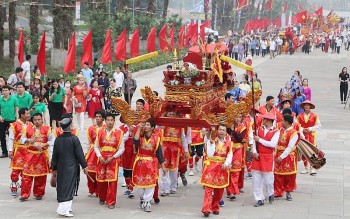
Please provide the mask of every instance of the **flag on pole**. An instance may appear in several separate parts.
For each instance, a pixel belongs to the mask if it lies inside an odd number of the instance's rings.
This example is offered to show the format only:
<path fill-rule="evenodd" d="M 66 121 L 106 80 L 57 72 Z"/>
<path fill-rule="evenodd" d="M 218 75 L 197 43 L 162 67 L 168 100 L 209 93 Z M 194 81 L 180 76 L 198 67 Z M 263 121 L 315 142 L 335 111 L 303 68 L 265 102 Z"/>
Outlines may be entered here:
<path fill-rule="evenodd" d="M 154 26 L 150 31 L 147 38 L 147 53 L 150 53 L 156 51 L 156 29 Z"/>
<path fill-rule="evenodd" d="M 136 28 L 131 38 L 129 44 L 130 42 L 130 57 L 132 58 L 138 56 L 139 56 L 139 43 L 140 33 L 139 28 Z"/>
<path fill-rule="evenodd" d="M 244 8 L 249 5 L 249 0 L 237 0 L 236 6 L 236 10 L 240 10 Z"/>
<path fill-rule="evenodd" d="M 24 61 L 24 34 L 22 29 L 20 32 L 18 46 L 18 57 L 19 65 L 21 65 Z"/>
<path fill-rule="evenodd" d="M 273 0 L 267 0 L 265 4 L 265 11 L 269 11 L 272 10 L 273 2 Z"/>
<path fill-rule="evenodd" d="M 172 23 L 171 27 L 172 26 L 169 32 L 170 42 L 171 48 L 169 49 L 173 50 L 175 47 L 174 48 L 175 29 L 174 24 Z"/>
<path fill-rule="evenodd" d="M 294 20 L 293 18 L 295 24 L 300 23 L 305 23 L 307 19 L 307 11 L 303 11 L 301 12 L 300 12 L 296 14 L 295 13 Z"/>
<path fill-rule="evenodd" d="M 318 17 L 323 17 L 323 6 L 320 7 L 320 8 L 315 11 L 315 13 L 317 16 Z"/>
<path fill-rule="evenodd" d="M 65 62 L 64 69 L 64 73 L 73 72 L 75 71 L 75 67 L 76 63 L 75 64 L 76 52 L 76 34 L 74 31 L 73 33 L 69 43 L 68 50 Z"/>
<path fill-rule="evenodd" d="M 83 53 L 81 59 L 81 67 L 83 67 L 84 63 L 84 62 L 88 62 L 88 65 L 91 66 L 92 64 L 92 30 L 90 30 L 84 38 L 82 42 L 83 48 Z"/>
<path fill-rule="evenodd" d="M 124 28 L 122 32 L 116 40 L 115 55 L 116 62 L 117 61 L 125 61 L 126 59 L 126 43 L 127 37 L 126 28 Z"/>
<path fill-rule="evenodd" d="M 184 43 L 185 26 L 183 26 L 179 29 L 178 44 L 178 49 L 180 49 L 184 47 L 185 46 Z"/>
<path fill-rule="evenodd" d="M 299 1 L 298 0 L 297 7 L 299 12 L 303 11 L 303 7 Z"/>
<path fill-rule="evenodd" d="M 37 64 L 40 70 L 42 76 L 46 74 L 46 32 L 44 31 L 42 35 L 42 36 L 39 47 L 38 51 L 37 60 Z"/>
<path fill-rule="evenodd" d="M 164 24 L 160 31 L 158 36 L 159 40 L 160 49 L 162 52 L 166 52 L 169 51 L 168 45 L 167 42 L 167 24 Z"/>
<path fill-rule="evenodd" d="M 111 34 L 111 30 L 108 30 L 106 36 L 102 52 L 101 63 L 105 64 L 108 63 L 112 63 L 112 47 L 111 40 L 112 42 Z"/>

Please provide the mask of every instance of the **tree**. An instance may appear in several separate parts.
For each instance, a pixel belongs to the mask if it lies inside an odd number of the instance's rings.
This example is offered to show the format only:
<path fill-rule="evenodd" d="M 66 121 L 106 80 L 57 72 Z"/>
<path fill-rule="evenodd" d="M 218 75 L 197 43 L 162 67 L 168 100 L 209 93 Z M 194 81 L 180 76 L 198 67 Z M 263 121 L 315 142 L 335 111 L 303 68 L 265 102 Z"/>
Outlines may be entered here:
<path fill-rule="evenodd" d="M 38 0 L 32 0 L 31 4 L 30 5 L 30 18 L 29 20 L 30 30 L 31 46 L 30 44 L 31 52 L 32 53 L 37 53 L 38 51 L 38 39 L 39 33 L 38 24 L 39 20 L 38 15 L 39 11 Z"/>
<path fill-rule="evenodd" d="M 162 18 L 166 18 L 167 16 L 168 7 L 169 3 L 169 0 L 164 0 L 163 11 Z"/>
<path fill-rule="evenodd" d="M 91 30 L 92 30 L 93 42 L 93 47 L 94 51 L 97 51 L 102 48 L 104 43 L 105 37 L 105 32 L 109 27 L 110 23 L 109 18 L 109 16 L 107 12 L 107 5 L 105 4 L 105 0 L 99 0 L 97 1 L 95 0 L 96 4 L 94 5 L 95 9 L 90 12 L 88 16 L 89 20 L 88 25 Z"/>
<path fill-rule="evenodd" d="M 73 17 L 74 11 L 75 1 L 69 0 L 54 0 L 55 6 L 53 10 L 53 20 L 54 32 L 53 47 L 57 49 L 61 49 L 65 48 L 65 50 L 68 46 L 68 39 L 70 38 L 73 31 Z"/>
<path fill-rule="evenodd" d="M 129 1 L 127 0 L 118 0 L 117 2 L 117 6 L 116 11 L 119 12 L 125 12 L 125 8 L 129 7 L 128 6 Z"/>
<path fill-rule="evenodd" d="M 15 37 L 16 31 L 15 27 L 16 15 L 16 2 L 13 1 L 9 2 L 9 16 L 8 20 L 9 30 L 9 56 L 12 63 L 15 56 L 15 47 L 16 49 L 15 42 Z"/>
<path fill-rule="evenodd" d="M 2 0 L 0 7 L 0 62 L 3 62 L 4 58 L 4 29 L 3 24 L 4 26 L 4 20 L 2 15 L 3 9 L 5 5 L 5 0 Z"/>

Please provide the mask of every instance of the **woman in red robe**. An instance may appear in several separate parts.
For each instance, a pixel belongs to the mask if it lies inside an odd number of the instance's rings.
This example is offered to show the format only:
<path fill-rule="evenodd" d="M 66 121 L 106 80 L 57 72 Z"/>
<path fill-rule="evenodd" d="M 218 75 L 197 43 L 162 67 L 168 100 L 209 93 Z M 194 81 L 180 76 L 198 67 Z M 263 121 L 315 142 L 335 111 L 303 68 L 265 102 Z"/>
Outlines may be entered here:
<path fill-rule="evenodd" d="M 92 120 L 92 123 L 95 124 L 95 112 L 98 110 L 104 109 L 104 101 L 102 92 L 98 85 L 98 81 L 94 80 L 91 85 L 91 89 L 90 89 L 88 97 L 89 103 L 88 112 L 89 118 L 93 119 Z"/>

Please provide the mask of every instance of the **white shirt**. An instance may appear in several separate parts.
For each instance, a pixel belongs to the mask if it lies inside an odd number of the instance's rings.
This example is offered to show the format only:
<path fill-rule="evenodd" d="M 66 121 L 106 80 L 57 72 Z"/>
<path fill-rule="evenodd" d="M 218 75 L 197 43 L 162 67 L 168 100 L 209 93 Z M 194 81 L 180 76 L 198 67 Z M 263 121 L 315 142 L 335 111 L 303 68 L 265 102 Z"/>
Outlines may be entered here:
<path fill-rule="evenodd" d="M 21 68 L 22 68 L 24 73 L 23 77 L 28 80 L 30 80 L 31 76 L 30 71 L 30 65 L 29 61 L 26 61 L 22 63 Z"/>
<path fill-rule="evenodd" d="M 210 138 L 209 140 L 207 137 L 206 135 L 204 140 L 206 147 L 206 154 L 209 158 L 214 156 L 214 155 L 216 148 L 215 141 L 212 145 L 210 142 Z M 228 167 L 231 165 L 232 159 L 233 154 L 231 150 L 227 155 L 226 159 L 225 160 L 224 165 Z M 224 143 L 226 142 L 226 138 L 223 139 L 225 140 L 220 140 L 218 137 L 218 142 L 220 143 Z M 228 140 L 231 141 L 231 139 Z"/>
<path fill-rule="evenodd" d="M 343 46 L 342 45 L 342 41 L 341 38 L 337 38 L 336 42 L 336 46 L 339 47 Z"/>
<path fill-rule="evenodd" d="M 288 145 L 286 149 L 284 151 L 280 156 L 280 158 L 284 159 L 285 158 L 286 158 L 294 147 L 298 139 L 298 135 L 296 133 L 290 140 L 288 143 Z M 291 127 L 285 130 L 285 132 L 286 132 L 293 128 L 293 126 L 291 126 Z"/>
<path fill-rule="evenodd" d="M 261 41 L 261 47 L 262 49 L 266 49 L 267 47 L 267 42 L 265 41 Z"/>
<path fill-rule="evenodd" d="M 258 142 L 267 147 L 274 148 L 276 147 L 279 139 L 280 133 L 280 131 L 277 131 L 273 136 L 271 140 L 269 141 L 265 140 L 260 137 Z M 274 128 L 273 126 L 268 129 L 264 126 L 262 126 L 264 129 L 264 137 L 266 136 L 267 132 L 273 129 Z M 256 147 L 256 143 L 254 140 L 254 143 L 252 147 L 252 153 L 257 153 Z"/>
<path fill-rule="evenodd" d="M 271 40 L 270 43 L 270 50 L 273 50 L 273 52 L 276 48 L 276 42 L 273 40 Z"/>
<path fill-rule="evenodd" d="M 120 143 L 120 145 L 117 152 L 112 156 L 115 158 L 117 158 L 121 156 L 125 150 L 124 143 L 125 135 L 124 133 L 123 139 Z M 97 156 L 99 159 L 102 156 L 99 148 L 99 143 L 98 143 L 99 141 L 97 137 L 95 144 L 94 149 Z M 106 128 L 107 135 L 109 135 L 115 130 L 113 127 L 113 129 L 109 131 Z M 127 134 L 129 135 L 128 131 Z"/>
<path fill-rule="evenodd" d="M 121 89 L 124 79 L 124 73 L 120 72 L 119 73 L 115 72 L 113 75 L 113 77 L 116 81 L 116 85 L 119 89 L 119 86 Z"/>

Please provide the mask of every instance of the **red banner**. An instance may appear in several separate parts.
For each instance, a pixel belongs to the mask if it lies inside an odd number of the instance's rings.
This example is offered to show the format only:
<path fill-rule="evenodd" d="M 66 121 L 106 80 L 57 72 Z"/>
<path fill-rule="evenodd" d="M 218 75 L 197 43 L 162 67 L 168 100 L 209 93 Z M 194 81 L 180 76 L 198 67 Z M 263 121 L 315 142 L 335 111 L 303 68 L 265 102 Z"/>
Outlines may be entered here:
<path fill-rule="evenodd" d="M 20 32 L 18 46 L 18 57 L 19 65 L 21 65 L 24 61 L 24 35 L 23 30 L 21 31 Z"/>
<path fill-rule="evenodd" d="M 156 49 L 156 29 L 154 26 L 150 31 L 147 38 L 147 53 L 150 53 L 155 51 Z"/>
<path fill-rule="evenodd" d="M 111 30 L 108 30 L 106 36 L 102 52 L 101 63 L 105 64 L 106 63 L 112 63 L 112 49 L 111 40 L 112 42 L 111 34 Z"/>
<path fill-rule="evenodd" d="M 265 4 L 265 11 L 270 11 L 272 8 L 273 4 L 273 0 L 267 0 Z"/>
<path fill-rule="evenodd" d="M 293 18 L 294 24 L 301 23 L 305 23 L 307 19 L 307 11 L 303 11 L 301 12 L 300 12 L 294 15 Z"/>
<path fill-rule="evenodd" d="M 185 26 L 182 26 L 179 30 L 178 45 L 178 49 L 180 49 L 184 47 L 185 46 L 184 44 Z"/>
<path fill-rule="evenodd" d="M 73 33 L 69 43 L 67 55 L 65 62 L 64 69 L 64 73 L 73 72 L 75 72 L 75 67 L 76 65 L 75 61 L 76 55 L 76 34 L 74 31 Z"/>
<path fill-rule="evenodd" d="M 139 37 L 140 33 L 139 28 L 136 28 L 131 38 L 129 44 L 130 42 L 130 56 L 131 58 L 139 56 L 139 41 L 140 35 Z"/>
<path fill-rule="evenodd" d="M 38 51 L 37 60 L 37 65 L 39 68 L 42 76 L 46 74 L 46 32 L 44 31 L 42 35 L 42 36 L 39 47 Z"/>
<path fill-rule="evenodd" d="M 239 10 L 240 10 L 249 5 L 249 0 L 237 0 L 236 6 L 237 5 L 236 9 Z"/>
<path fill-rule="evenodd" d="M 187 45 L 185 46 L 195 46 L 197 44 L 198 38 L 198 25 L 196 22 L 195 24 L 191 24 L 189 25 L 186 37 L 186 41 Z"/>
<path fill-rule="evenodd" d="M 320 7 L 320 8 L 315 11 L 315 14 L 319 17 L 323 17 L 323 6 Z"/>
<path fill-rule="evenodd" d="M 175 30 L 174 24 L 173 23 L 172 26 L 169 32 L 170 41 L 171 49 L 172 51 L 174 48 L 174 42 L 175 32 L 174 34 Z"/>
<path fill-rule="evenodd" d="M 125 61 L 126 59 L 126 43 L 127 37 L 126 28 L 124 28 L 122 32 L 116 40 L 115 55 L 116 62 L 117 61 Z"/>
<path fill-rule="evenodd" d="M 158 36 L 159 40 L 160 50 L 163 52 L 169 51 L 169 49 L 167 43 L 167 24 L 164 24 L 164 25 L 161 29 Z"/>
<path fill-rule="evenodd" d="M 88 62 L 89 66 L 93 65 L 92 64 L 92 30 L 90 30 L 85 37 L 82 42 L 83 48 L 83 53 L 81 59 L 81 68 L 82 66 L 83 68 L 84 62 Z"/>

